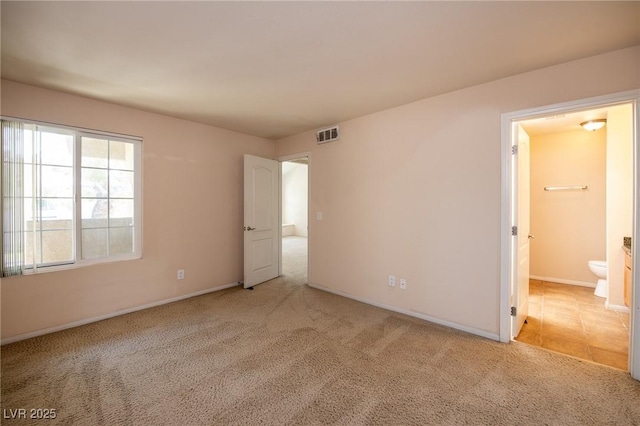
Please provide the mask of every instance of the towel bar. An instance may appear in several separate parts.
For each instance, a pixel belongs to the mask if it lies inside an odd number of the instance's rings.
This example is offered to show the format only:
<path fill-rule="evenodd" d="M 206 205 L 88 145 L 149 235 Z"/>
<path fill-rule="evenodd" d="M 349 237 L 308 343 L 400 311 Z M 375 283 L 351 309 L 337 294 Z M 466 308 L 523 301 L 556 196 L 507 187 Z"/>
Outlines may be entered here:
<path fill-rule="evenodd" d="M 552 191 L 571 190 L 587 190 L 589 186 L 585 185 L 581 185 L 583 186 L 562 186 L 544 187 L 545 192 L 546 191 Z"/>

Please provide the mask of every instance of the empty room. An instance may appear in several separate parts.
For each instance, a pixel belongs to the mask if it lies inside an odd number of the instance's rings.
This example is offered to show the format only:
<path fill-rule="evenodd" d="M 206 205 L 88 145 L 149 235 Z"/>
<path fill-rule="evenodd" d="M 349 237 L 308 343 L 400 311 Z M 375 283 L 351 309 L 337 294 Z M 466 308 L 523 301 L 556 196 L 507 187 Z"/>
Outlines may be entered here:
<path fill-rule="evenodd" d="M 405 425 L 480 424 L 638 424 L 640 408 L 640 263 L 635 255 L 639 232 L 640 2 L 243 2 L 127 2 L 1 1 L 1 113 L 2 122 L 0 330 L 2 424 L 148 425 L 269 424 Z M 564 152 L 557 135 L 575 135 Z M 559 207 L 578 206 L 559 220 Z"/>

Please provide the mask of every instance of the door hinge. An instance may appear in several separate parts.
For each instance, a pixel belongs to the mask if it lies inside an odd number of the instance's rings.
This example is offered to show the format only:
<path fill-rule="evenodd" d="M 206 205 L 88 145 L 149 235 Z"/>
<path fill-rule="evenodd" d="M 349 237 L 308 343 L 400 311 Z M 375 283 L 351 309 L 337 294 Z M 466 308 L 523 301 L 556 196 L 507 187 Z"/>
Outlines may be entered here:
<path fill-rule="evenodd" d="M 513 145 L 512 148 L 512 155 L 516 155 L 518 152 L 518 145 Z"/>
<path fill-rule="evenodd" d="M 512 236 L 516 236 L 518 235 L 518 231 L 517 226 L 512 226 L 511 230 L 511 234 Z"/>
<path fill-rule="evenodd" d="M 517 312 L 517 308 L 514 306 L 512 306 L 511 309 L 511 316 L 516 316 Z"/>

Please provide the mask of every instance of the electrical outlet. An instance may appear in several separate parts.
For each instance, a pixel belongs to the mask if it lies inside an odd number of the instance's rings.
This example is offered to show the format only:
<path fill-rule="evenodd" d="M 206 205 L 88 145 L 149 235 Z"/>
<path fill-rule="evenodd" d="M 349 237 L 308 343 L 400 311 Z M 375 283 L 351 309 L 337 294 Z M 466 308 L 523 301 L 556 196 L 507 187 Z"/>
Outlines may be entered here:
<path fill-rule="evenodd" d="M 407 280 L 403 278 L 401 278 L 400 281 L 400 288 L 404 290 L 406 290 L 407 286 Z"/>
<path fill-rule="evenodd" d="M 395 276 L 391 275 L 389 275 L 388 280 L 388 285 L 392 287 L 395 287 Z"/>
<path fill-rule="evenodd" d="M 179 280 L 183 280 L 185 275 L 185 273 L 184 269 L 179 269 L 177 272 L 177 279 Z"/>

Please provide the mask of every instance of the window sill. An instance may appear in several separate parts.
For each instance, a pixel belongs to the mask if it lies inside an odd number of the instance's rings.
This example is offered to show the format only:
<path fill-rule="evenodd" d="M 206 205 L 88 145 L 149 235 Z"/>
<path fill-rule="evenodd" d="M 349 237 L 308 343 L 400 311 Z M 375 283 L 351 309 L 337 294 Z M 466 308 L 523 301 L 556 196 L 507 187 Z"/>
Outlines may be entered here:
<path fill-rule="evenodd" d="M 22 275 L 35 275 L 52 272 L 64 271 L 76 269 L 81 269 L 87 267 L 118 262 L 125 261 L 138 260 L 142 259 L 142 255 L 128 255 L 126 256 L 113 257 L 106 259 L 99 259 L 78 261 L 78 262 L 67 264 L 51 266 L 45 266 L 35 269 L 26 269 Z"/>

